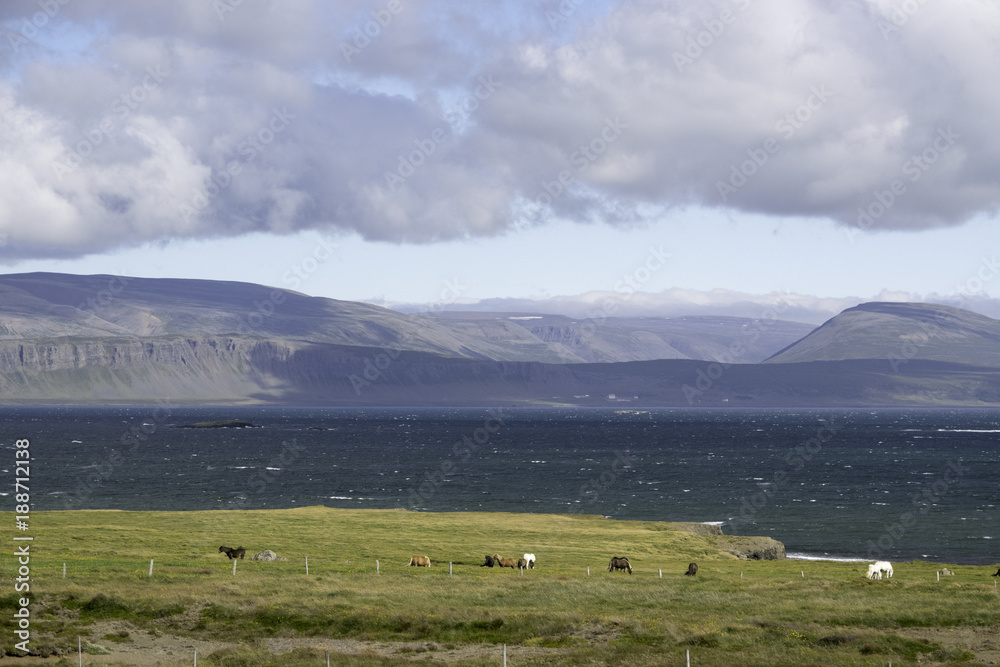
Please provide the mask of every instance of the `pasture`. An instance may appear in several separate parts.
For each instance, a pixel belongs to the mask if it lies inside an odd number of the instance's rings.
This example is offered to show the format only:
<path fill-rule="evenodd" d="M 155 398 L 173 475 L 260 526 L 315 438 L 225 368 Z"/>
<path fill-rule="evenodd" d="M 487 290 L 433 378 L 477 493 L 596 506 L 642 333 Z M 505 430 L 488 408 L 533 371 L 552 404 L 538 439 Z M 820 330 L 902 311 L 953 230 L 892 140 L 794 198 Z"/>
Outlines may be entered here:
<path fill-rule="evenodd" d="M 1000 599 L 990 567 L 948 565 L 955 574 L 937 579 L 940 563 L 895 563 L 892 579 L 868 580 L 866 563 L 740 560 L 718 551 L 711 536 L 693 534 L 668 523 L 613 521 L 594 516 L 484 513 L 439 514 L 313 507 L 290 510 L 209 512 L 147 512 L 89 511 L 32 513 L 32 648 L 55 657 L 12 660 L 12 664 L 76 665 L 77 636 L 84 638 L 85 664 L 191 665 L 192 647 L 198 648 L 198 665 L 322 665 L 325 650 L 337 665 L 401 665 L 423 660 L 444 660 L 456 665 L 500 665 L 502 644 L 507 644 L 508 665 L 684 665 L 685 651 L 691 651 L 692 665 L 963 665 L 1000 663 Z M 16 560 L 12 547 L 3 553 L 1 599 L 5 650 L 13 656 Z M 480 567 L 486 554 L 516 559 L 526 552 L 537 556 L 534 570 Z M 610 556 L 628 556 L 634 574 L 607 572 Z M 244 545 L 247 560 L 230 561 L 218 545 Z M 264 549 L 273 549 L 284 561 L 259 563 L 248 559 Z M 431 568 L 407 567 L 412 554 L 427 554 Z M 143 652 L 157 655 L 158 662 L 136 662 Z M 697 575 L 685 576 L 691 562 L 698 564 Z M 14 525 L 8 512 L 0 520 Z"/>

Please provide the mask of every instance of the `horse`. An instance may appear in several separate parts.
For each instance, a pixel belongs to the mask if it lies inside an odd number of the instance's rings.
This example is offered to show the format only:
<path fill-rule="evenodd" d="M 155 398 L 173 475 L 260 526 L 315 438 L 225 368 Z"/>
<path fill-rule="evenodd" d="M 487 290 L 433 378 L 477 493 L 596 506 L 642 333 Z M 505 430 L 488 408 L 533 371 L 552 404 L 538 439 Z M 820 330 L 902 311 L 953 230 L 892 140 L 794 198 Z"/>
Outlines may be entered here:
<path fill-rule="evenodd" d="M 497 554 L 493 556 L 495 562 L 500 568 L 509 567 L 512 569 L 517 569 L 517 561 L 512 558 L 504 558 Z"/>
<path fill-rule="evenodd" d="M 527 565 L 529 569 L 533 569 L 536 559 L 534 554 L 530 553 L 526 553 L 522 556 L 524 560 L 527 561 Z"/>
<path fill-rule="evenodd" d="M 893 569 L 891 563 L 884 561 L 878 561 L 869 565 L 867 577 L 869 579 L 876 579 L 881 580 L 883 577 L 883 572 L 890 579 L 893 575 Z"/>
<path fill-rule="evenodd" d="M 632 572 L 632 568 L 627 557 L 612 557 L 609 563 L 608 572 L 622 570 L 626 570 L 631 576 Z"/>
<path fill-rule="evenodd" d="M 407 566 L 431 567 L 431 562 L 428 556 L 424 556 L 412 555 L 410 561 Z"/>
<path fill-rule="evenodd" d="M 998 572 L 991 576 L 997 577 L 1000 577 L 1000 568 L 998 568 Z"/>
<path fill-rule="evenodd" d="M 240 559 L 244 559 L 245 553 L 245 549 L 242 547 L 238 547 L 237 549 L 233 549 L 225 546 L 219 546 L 219 553 L 225 553 L 230 560 L 238 558 Z"/>
<path fill-rule="evenodd" d="M 490 567 L 490 568 L 494 567 L 495 562 L 492 556 L 487 554 L 485 557 L 485 562 L 479 567 Z"/>
<path fill-rule="evenodd" d="M 689 565 L 687 572 L 685 572 L 685 576 L 695 576 L 698 571 L 698 565 L 692 561 Z"/>

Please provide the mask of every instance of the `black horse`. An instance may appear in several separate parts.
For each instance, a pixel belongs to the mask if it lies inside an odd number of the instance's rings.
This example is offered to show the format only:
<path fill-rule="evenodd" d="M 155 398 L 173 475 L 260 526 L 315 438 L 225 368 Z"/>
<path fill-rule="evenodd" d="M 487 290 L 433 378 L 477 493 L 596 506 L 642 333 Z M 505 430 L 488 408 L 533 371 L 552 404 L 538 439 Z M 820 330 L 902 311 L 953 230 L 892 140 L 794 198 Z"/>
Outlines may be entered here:
<path fill-rule="evenodd" d="M 494 558 L 489 555 L 485 555 L 485 562 L 479 567 L 488 567 L 492 568 L 495 564 Z"/>
<path fill-rule="evenodd" d="M 608 570 L 609 572 L 622 570 L 627 571 L 631 576 L 632 572 L 632 568 L 627 557 L 614 557 L 610 560 Z"/>
<path fill-rule="evenodd" d="M 991 576 L 997 577 L 1000 576 L 1000 568 L 998 568 L 998 572 Z"/>
<path fill-rule="evenodd" d="M 219 546 L 219 553 L 225 553 L 230 560 L 238 558 L 240 559 L 244 559 L 245 553 L 245 549 L 241 547 L 234 549 L 224 546 Z"/>
<path fill-rule="evenodd" d="M 695 576 L 698 571 L 698 565 L 692 561 L 689 565 L 687 572 L 685 572 L 685 576 Z"/>

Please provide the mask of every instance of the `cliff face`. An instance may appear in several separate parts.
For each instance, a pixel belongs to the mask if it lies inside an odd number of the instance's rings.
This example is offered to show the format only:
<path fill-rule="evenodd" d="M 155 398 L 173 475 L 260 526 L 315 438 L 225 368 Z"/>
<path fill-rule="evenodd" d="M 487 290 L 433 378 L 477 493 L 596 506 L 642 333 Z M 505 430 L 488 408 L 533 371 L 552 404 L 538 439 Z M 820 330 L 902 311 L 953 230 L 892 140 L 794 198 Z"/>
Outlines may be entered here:
<path fill-rule="evenodd" d="M 66 338 L 26 343 L 0 340 L 0 396 L 26 401 L 35 400 L 74 402 L 176 399 L 180 400 L 238 402 L 253 400 L 254 395 L 281 393 L 281 383 L 260 370 L 259 361 L 266 359 L 273 363 L 289 359 L 296 349 L 291 343 L 230 337 L 160 337 L 149 339 L 80 339 Z"/>

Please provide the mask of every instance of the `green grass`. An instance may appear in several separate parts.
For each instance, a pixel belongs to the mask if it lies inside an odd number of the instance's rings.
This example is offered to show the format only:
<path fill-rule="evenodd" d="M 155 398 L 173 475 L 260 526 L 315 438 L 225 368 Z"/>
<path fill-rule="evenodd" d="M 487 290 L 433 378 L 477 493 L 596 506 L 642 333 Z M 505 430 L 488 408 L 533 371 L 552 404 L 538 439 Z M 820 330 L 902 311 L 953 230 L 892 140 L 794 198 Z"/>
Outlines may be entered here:
<path fill-rule="evenodd" d="M 313 649 L 274 658 L 259 643 L 266 637 L 344 638 L 422 643 L 393 657 L 339 656 L 338 664 L 398 664 L 434 653 L 422 646 L 500 645 L 533 648 L 529 664 L 681 664 L 688 649 L 696 665 L 850 665 L 977 664 L 960 633 L 972 630 L 994 633 L 1000 628 L 1000 600 L 988 568 L 951 566 L 957 575 L 936 581 L 937 563 L 897 563 L 892 581 L 867 581 L 861 563 L 777 561 L 742 561 L 716 550 L 712 537 L 694 534 L 665 523 L 612 521 L 593 516 L 340 510 L 315 507 L 294 510 L 205 512 L 48 512 L 32 514 L 31 572 L 33 645 L 49 651 L 75 650 L 77 636 L 89 637 L 93 623 L 115 618 L 147 631 L 240 643 L 241 647 L 199 657 L 199 665 L 318 665 Z M 538 555 L 538 568 L 524 572 L 479 567 L 486 553 L 518 558 L 525 551 Z M 235 573 L 218 546 L 245 547 L 249 556 L 268 547 L 289 560 L 269 563 L 238 560 Z M 5 591 L 12 591 L 17 562 L 9 550 L 1 557 Z M 11 613 L 18 595 L 0 595 L 5 637 L 12 637 Z M 628 555 L 635 574 L 605 572 L 611 555 Z M 111 648 L 131 640 L 129 632 L 91 636 L 91 642 Z M 927 628 L 954 631 L 955 642 L 919 636 Z M 431 556 L 431 569 L 405 567 L 413 554 Z M 497 664 L 494 657 L 471 657 L 461 664 Z M 682 576 L 691 560 L 700 564 L 696 578 Z"/>

